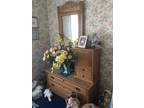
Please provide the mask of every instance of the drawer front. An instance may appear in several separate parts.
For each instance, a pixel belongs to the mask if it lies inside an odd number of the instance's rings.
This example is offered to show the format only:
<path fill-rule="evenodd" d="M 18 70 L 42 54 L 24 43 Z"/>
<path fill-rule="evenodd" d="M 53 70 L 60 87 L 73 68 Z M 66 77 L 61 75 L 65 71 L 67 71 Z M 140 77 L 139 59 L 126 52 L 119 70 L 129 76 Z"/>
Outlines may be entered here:
<path fill-rule="evenodd" d="M 89 81 L 89 82 L 93 81 L 92 74 L 92 67 L 86 66 L 76 66 L 75 69 L 75 77 L 78 77 L 76 78 L 81 79 L 85 81 Z"/>
<path fill-rule="evenodd" d="M 51 74 L 48 75 L 48 80 L 60 82 L 62 83 L 64 80 Z"/>
<path fill-rule="evenodd" d="M 78 72 L 85 73 L 89 74 L 92 73 L 92 67 L 84 66 L 79 66 L 75 67 L 75 72 L 78 73 Z"/>
<path fill-rule="evenodd" d="M 91 74 L 89 73 L 90 74 L 79 72 L 77 72 L 76 75 L 76 77 L 85 81 L 87 81 L 91 82 L 92 80 Z"/>
<path fill-rule="evenodd" d="M 83 89 L 80 87 L 78 87 L 68 82 L 63 83 L 66 85 L 64 86 L 70 90 L 68 91 L 75 92 L 77 93 L 79 97 L 82 102 L 82 104 L 84 104 L 88 102 L 88 96 L 87 98 L 88 92 L 84 89 Z"/>
<path fill-rule="evenodd" d="M 66 98 L 69 92 L 66 88 L 61 85 L 58 84 L 54 82 L 49 82 L 49 86 L 55 94 L 56 94 L 64 98 Z"/>
<path fill-rule="evenodd" d="M 64 98 L 65 100 L 69 93 L 70 94 L 71 92 L 75 92 L 79 94 L 78 95 L 82 98 L 80 99 L 84 102 L 86 102 L 87 98 L 88 91 L 85 89 L 78 86 L 67 80 L 65 80 L 62 78 L 57 77 L 53 75 L 49 74 L 47 80 L 48 78 L 48 86 L 51 88 L 52 92 L 53 92 L 58 95 Z"/>
<path fill-rule="evenodd" d="M 77 51 L 76 52 L 76 53 L 78 57 L 77 58 L 76 65 L 81 66 L 91 66 L 92 64 L 92 51 L 85 51 L 79 50 Z"/>
<path fill-rule="evenodd" d="M 56 86 L 61 86 L 59 87 L 66 90 L 64 91 L 71 92 L 73 91 L 81 94 L 86 94 L 86 90 L 81 88 L 82 87 L 77 86 L 74 84 L 73 84 L 70 82 L 66 80 L 58 78 L 52 75 L 49 75 L 48 77 L 48 81 L 49 85 L 51 83 L 53 84 L 49 86 L 52 86 L 52 88 L 54 83 Z M 58 89 L 59 89 L 59 88 L 58 87 Z"/>
<path fill-rule="evenodd" d="M 85 89 L 83 89 L 72 84 L 66 81 L 63 81 L 65 82 L 61 84 L 61 83 L 53 81 L 49 81 L 48 84 L 52 91 L 56 94 L 64 98 L 65 100 L 66 98 L 67 97 L 69 93 L 74 92 L 79 93 L 77 94 L 81 97 L 80 98 L 83 102 L 84 103 L 88 102 L 87 99 L 88 99 L 87 96 L 88 94 Z"/>
<path fill-rule="evenodd" d="M 67 81 L 65 81 L 64 84 L 65 87 L 72 91 L 76 92 L 80 94 L 86 94 L 86 90 L 81 88 L 82 87 L 79 87 Z"/>

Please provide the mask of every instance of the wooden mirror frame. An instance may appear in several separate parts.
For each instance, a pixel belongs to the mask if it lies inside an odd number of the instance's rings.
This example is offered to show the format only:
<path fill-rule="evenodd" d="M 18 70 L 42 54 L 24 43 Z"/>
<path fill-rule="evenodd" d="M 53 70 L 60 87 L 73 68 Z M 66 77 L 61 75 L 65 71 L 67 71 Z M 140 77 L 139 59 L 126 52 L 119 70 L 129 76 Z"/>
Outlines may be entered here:
<path fill-rule="evenodd" d="M 64 5 L 57 7 L 58 16 L 59 28 L 59 32 L 63 37 L 63 26 L 62 17 L 67 15 L 78 14 L 78 21 L 79 25 L 78 23 L 79 27 L 78 26 L 79 29 L 78 36 L 84 35 L 84 1 L 76 2 L 68 1 L 70 2 L 66 2 Z"/>

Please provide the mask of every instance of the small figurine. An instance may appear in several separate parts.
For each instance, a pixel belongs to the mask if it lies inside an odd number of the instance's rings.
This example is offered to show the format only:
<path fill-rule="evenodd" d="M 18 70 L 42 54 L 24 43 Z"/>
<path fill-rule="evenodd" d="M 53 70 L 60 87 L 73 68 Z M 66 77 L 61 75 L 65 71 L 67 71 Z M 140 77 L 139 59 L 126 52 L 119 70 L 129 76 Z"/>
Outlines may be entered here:
<path fill-rule="evenodd" d="M 51 99 L 53 95 L 51 91 L 49 90 L 51 89 L 45 89 L 44 94 L 45 99 L 47 97 L 49 102 L 53 101 Z"/>
<path fill-rule="evenodd" d="M 77 94 L 74 92 L 72 92 L 68 97 L 68 99 L 66 99 L 66 105 L 67 103 L 66 108 L 80 108 L 80 102 L 77 97 Z"/>
<path fill-rule="evenodd" d="M 99 105 L 100 103 L 101 108 L 110 108 L 111 107 L 111 103 L 112 101 L 111 100 L 112 96 L 112 92 L 109 90 L 105 90 L 103 94 L 103 97 L 102 95 L 99 101 Z"/>
<path fill-rule="evenodd" d="M 91 42 L 91 46 L 92 48 L 99 47 L 100 47 L 100 40 L 97 35 L 96 33 L 92 35 Z"/>

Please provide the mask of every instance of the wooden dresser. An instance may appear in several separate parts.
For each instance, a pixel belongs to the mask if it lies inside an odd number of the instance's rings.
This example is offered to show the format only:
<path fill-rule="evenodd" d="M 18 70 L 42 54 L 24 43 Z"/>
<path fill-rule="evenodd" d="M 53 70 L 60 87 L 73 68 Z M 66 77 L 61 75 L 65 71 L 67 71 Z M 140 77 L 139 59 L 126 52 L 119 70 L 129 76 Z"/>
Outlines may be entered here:
<path fill-rule="evenodd" d="M 77 93 L 82 101 L 82 105 L 83 104 L 90 102 L 93 102 L 95 99 L 97 95 L 99 78 L 100 60 L 100 50 L 99 48 L 95 49 L 82 49 L 79 48 L 75 49 L 77 55 L 77 59 L 75 65 L 75 71 L 70 75 L 66 77 L 62 76 L 59 72 L 51 73 L 50 72 L 50 71 L 46 69 L 45 71 L 47 75 L 48 86 L 51 88 L 54 93 L 64 98 L 66 98 L 68 94 L 69 93 L 73 91 Z"/>

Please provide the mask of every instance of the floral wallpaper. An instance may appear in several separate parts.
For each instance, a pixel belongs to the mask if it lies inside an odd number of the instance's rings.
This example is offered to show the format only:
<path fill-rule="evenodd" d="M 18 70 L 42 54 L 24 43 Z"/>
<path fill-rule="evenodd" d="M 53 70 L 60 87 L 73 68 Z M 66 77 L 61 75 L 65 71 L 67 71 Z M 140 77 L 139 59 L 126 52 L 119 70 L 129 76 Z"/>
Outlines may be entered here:
<path fill-rule="evenodd" d="M 43 53 L 47 47 L 48 47 L 50 42 L 49 43 L 48 27 L 48 20 L 47 5 L 47 0 L 32 0 L 32 16 L 36 16 L 38 18 L 39 32 L 39 39 L 37 40 L 32 40 L 32 79 L 35 79 L 39 77 L 42 73 L 43 68 L 43 64 L 42 59 Z"/>
<path fill-rule="evenodd" d="M 101 78 L 100 87 L 102 92 L 105 88 L 112 89 L 113 89 L 113 16 L 113 4 L 112 0 L 83 0 L 85 3 L 85 25 L 84 29 L 85 31 L 85 35 L 91 36 L 93 33 L 97 33 L 97 35 L 100 39 L 102 43 L 101 64 L 101 68 L 100 70 Z M 81 1 L 79 0 L 47 0 L 48 14 L 48 23 L 49 27 L 48 30 L 49 32 L 51 45 L 53 46 L 55 42 L 56 33 L 58 32 L 58 23 L 57 10 L 57 6 L 62 5 L 66 2 L 69 1 Z"/>
<path fill-rule="evenodd" d="M 101 63 L 101 67 L 100 72 L 101 76 L 101 80 L 100 87 L 102 91 L 106 88 L 112 89 L 113 87 L 113 16 L 113 4 L 112 0 L 83 0 L 85 3 L 85 24 L 84 28 L 85 32 L 85 35 L 91 36 L 93 33 L 97 33 L 97 35 L 100 39 L 102 43 Z M 62 5 L 66 2 L 69 1 L 82 1 L 80 0 L 32 0 L 32 15 L 38 17 L 39 31 L 39 40 L 32 40 L 32 66 L 32 73 L 33 79 L 37 78 L 42 73 L 43 67 L 42 57 L 43 53 L 50 45 L 51 43 L 52 47 L 55 43 L 55 40 L 56 34 L 58 31 L 58 23 L 57 10 L 57 6 Z"/>

